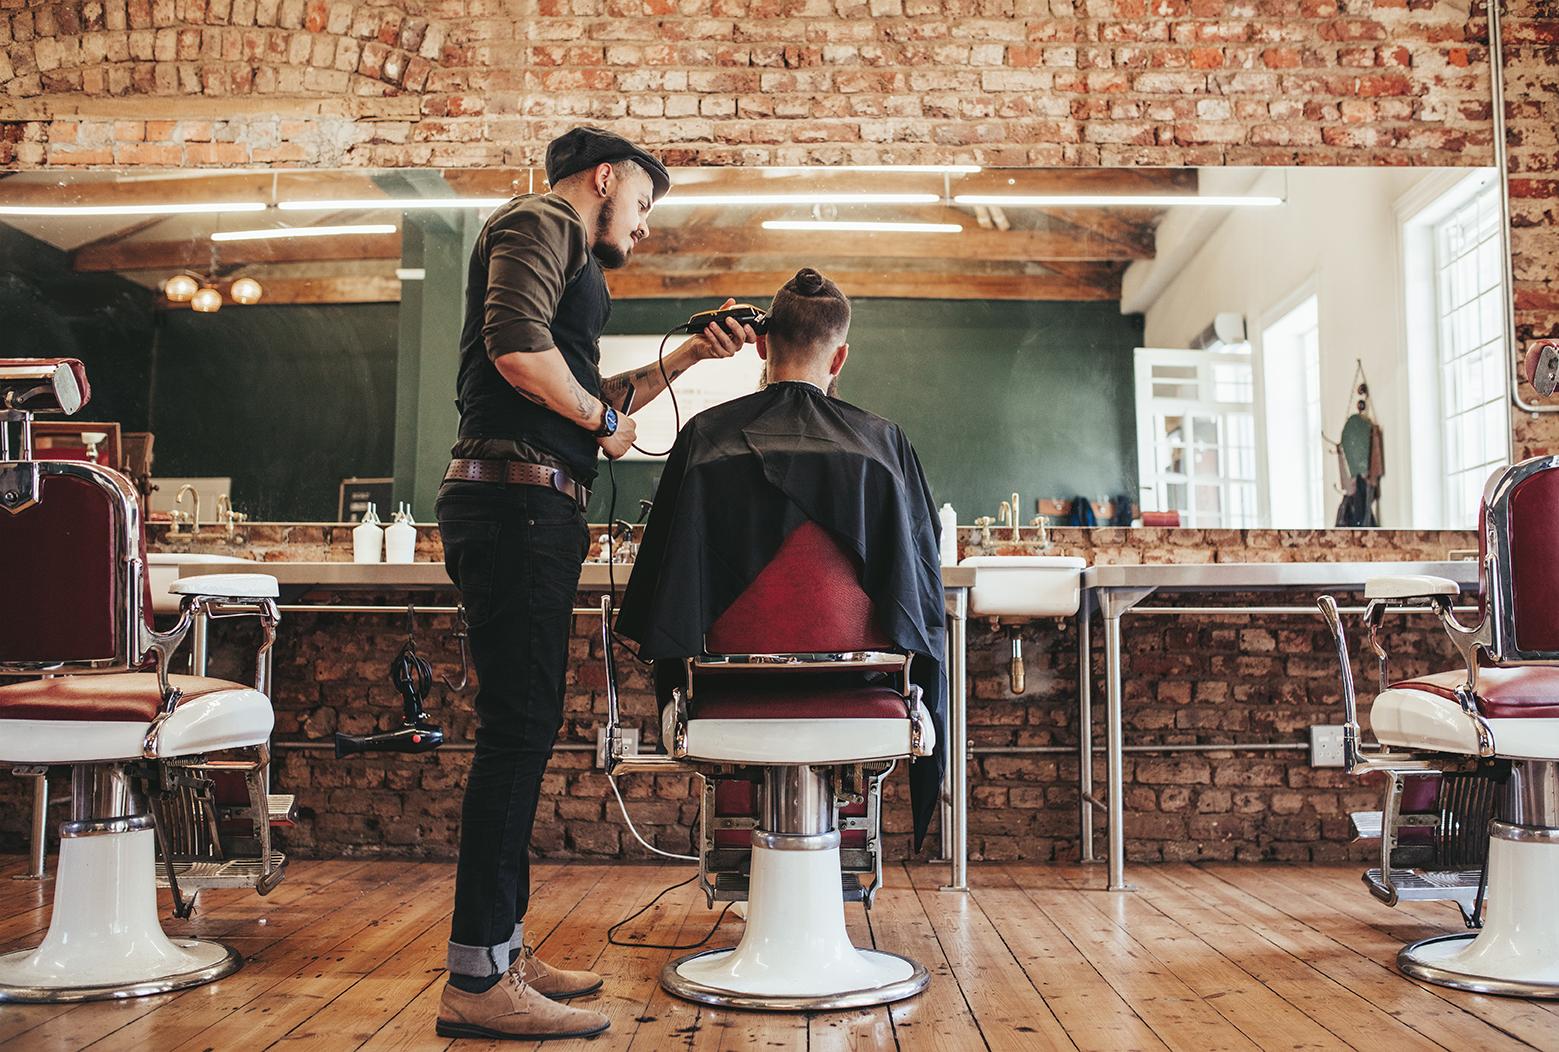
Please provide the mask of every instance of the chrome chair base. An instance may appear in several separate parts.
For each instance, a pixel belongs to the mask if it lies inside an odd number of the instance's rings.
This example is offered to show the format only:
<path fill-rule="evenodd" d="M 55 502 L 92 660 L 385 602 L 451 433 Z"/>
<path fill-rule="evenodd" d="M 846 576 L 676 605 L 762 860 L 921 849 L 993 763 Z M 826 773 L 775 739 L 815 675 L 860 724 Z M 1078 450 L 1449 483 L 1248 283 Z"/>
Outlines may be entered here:
<path fill-rule="evenodd" d="M 1441 986 L 1475 993 L 1537 999 L 1559 999 L 1559 981 L 1547 982 L 1495 978 L 1458 969 L 1446 960 L 1462 952 L 1481 933 L 1470 931 L 1431 937 L 1409 944 L 1398 953 L 1397 962 L 1399 970 L 1410 977 Z"/>
<path fill-rule="evenodd" d="M 244 961 L 238 951 L 220 942 L 191 939 L 171 939 L 171 943 L 194 967 L 167 975 L 137 979 L 131 982 L 94 985 L 36 985 L 14 984 L 7 979 L 36 971 L 31 960 L 39 951 L 31 949 L 0 955 L 0 1003 L 69 1003 L 142 997 L 177 991 L 211 982 L 236 972 Z"/>
<path fill-rule="evenodd" d="M 920 964 L 902 956 L 882 951 L 859 949 L 855 951 L 883 973 L 908 973 L 907 977 L 860 989 L 813 995 L 787 995 L 747 992 L 706 984 L 682 975 L 682 969 L 689 964 L 718 965 L 720 960 L 736 952 L 734 948 L 701 951 L 669 962 L 662 971 L 660 982 L 667 991 L 680 998 L 721 1007 L 788 1012 L 849 1009 L 887 1004 L 915 996 L 926 989 L 930 981 L 929 972 Z"/>

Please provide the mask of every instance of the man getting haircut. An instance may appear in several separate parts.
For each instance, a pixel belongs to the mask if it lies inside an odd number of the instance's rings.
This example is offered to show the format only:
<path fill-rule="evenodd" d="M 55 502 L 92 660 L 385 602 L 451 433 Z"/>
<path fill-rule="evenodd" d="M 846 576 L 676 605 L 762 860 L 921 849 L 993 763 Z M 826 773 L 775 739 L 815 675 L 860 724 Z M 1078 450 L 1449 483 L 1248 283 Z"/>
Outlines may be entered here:
<path fill-rule="evenodd" d="M 688 421 L 670 452 L 616 623 L 619 632 L 639 642 L 641 657 L 657 660 L 657 693 L 664 707 L 680 677 L 681 659 L 701 655 L 706 631 L 771 561 L 793 529 L 809 520 L 826 529 L 862 566 L 862 585 L 873 602 L 883 631 L 895 645 L 915 655 L 910 674 L 938 728 L 936 754 L 909 765 L 916 848 L 938 804 L 945 741 L 944 612 L 936 507 L 911 443 L 895 423 L 832 396 L 849 353 L 850 301 L 837 286 L 813 268 L 802 268 L 773 298 L 766 335 L 758 336 L 758 351 L 767 363 L 767 383 L 761 390 L 704 411 Z"/>

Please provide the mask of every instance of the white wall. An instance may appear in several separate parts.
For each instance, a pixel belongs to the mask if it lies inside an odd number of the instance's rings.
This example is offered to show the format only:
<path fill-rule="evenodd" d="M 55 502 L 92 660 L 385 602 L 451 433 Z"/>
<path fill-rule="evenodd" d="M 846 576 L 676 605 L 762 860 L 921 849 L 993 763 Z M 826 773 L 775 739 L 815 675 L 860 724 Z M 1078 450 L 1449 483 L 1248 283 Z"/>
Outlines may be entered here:
<path fill-rule="evenodd" d="M 1325 433 L 1335 441 L 1354 402 L 1350 394 L 1356 359 L 1362 359 L 1378 423 L 1383 427 L 1386 468 L 1381 495 L 1382 526 L 1398 528 L 1413 526 L 1408 393 L 1396 203 L 1423 179 L 1437 177 L 1436 169 L 1296 169 L 1263 172 L 1251 184 L 1249 172 L 1231 172 L 1228 178 L 1242 181 L 1237 192 L 1283 196 L 1287 203 L 1277 208 L 1233 210 L 1146 310 L 1145 341 L 1149 347 L 1183 347 L 1222 310 L 1242 313 L 1259 364 L 1261 330 L 1297 289 L 1312 281 L 1319 298 L 1322 415 Z M 1196 236 L 1184 211 L 1168 216 L 1160 228 L 1160 259 L 1176 237 Z M 1325 474 L 1329 518 L 1341 496 L 1334 492 L 1335 469 L 1329 460 Z M 1202 169 L 1202 194 L 1222 193 L 1217 170 Z M 1128 274 L 1127 288 L 1142 283 L 1142 276 Z"/>

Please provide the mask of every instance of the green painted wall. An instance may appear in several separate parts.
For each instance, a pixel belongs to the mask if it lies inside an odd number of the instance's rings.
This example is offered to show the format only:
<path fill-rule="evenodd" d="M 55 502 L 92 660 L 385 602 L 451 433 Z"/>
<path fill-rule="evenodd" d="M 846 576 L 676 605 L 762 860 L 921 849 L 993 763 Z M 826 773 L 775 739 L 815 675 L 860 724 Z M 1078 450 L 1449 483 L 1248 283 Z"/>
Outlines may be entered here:
<path fill-rule="evenodd" d="M 231 475 L 234 506 L 256 520 L 335 521 L 340 479 L 350 476 L 389 477 L 393 469 L 397 304 L 230 306 L 211 316 L 183 310 L 162 312 L 151 423 L 157 437 L 155 469 L 158 476 Z"/>
<path fill-rule="evenodd" d="M 1137 483 L 1132 354 L 1142 337 L 1141 315 L 1122 316 L 1116 303 L 979 302 L 877 299 L 853 301 L 849 359 L 840 381 L 840 397 L 900 423 L 916 447 L 937 501 L 951 501 L 965 523 L 982 514 L 995 514 L 997 504 L 1015 490 L 1022 494 L 1025 521 L 1033 515 L 1033 498 L 1135 494 Z M 616 303 L 607 332 L 613 334 L 659 333 L 710 303 L 684 300 L 637 300 Z M 616 467 L 619 517 L 634 518 L 640 498 L 652 495 L 660 464 L 628 461 Z M 590 509 L 591 521 L 605 521 L 609 486 L 605 470 Z"/>

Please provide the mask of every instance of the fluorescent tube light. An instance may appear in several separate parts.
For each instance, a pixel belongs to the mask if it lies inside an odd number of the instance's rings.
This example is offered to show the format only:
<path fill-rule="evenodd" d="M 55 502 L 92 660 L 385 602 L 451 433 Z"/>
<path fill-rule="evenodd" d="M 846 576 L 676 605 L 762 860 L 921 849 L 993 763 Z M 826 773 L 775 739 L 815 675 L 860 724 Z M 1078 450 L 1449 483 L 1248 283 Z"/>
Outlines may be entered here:
<path fill-rule="evenodd" d="M 732 206 L 808 205 L 821 204 L 847 205 L 868 204 L 934 204 L 942 199 L 934 193 L 776 193 L 772 194 L 754 193 L 730 194 L 680 194 L 673 192 L 659 202 L 658 207 L 711 205 Z"/>
<path fill-rule="evenodd" d="M 983 170 L 979 165 L 922 165 L 906 164 L 904 165 L 852 165 L 774 166 L 767 169 L 773 171 L 820 172 L 894 172 L 918 174 L 976 174 Z"/>
<path fill-rule="evenodd" d="M 345 225 L 227 231 L 212 233 L 211 240 L 220 242 L 347 235 L 387 234 L 397 232 L 394 224 L 361 224 L 357 225 Z"/>
<path fill-rule="evenodd" d="M 402 282 L 411 281 L 420 281 L 425 279 L 425 268 L 396 268 L 395 272 L 395 277 Z"/>
<path fill-rule="evenodd" d="M 762 228 L 771 230 L 814 231 L 932 233 L 960 233 L 964 228 L 958 224 L 875 221 L 776 220 L 762 222 Z"/>
<path fill-rule="evenodd" d="M 1154 208 L 1177 207 L 1275 207 L 1284 204 L 1284 198 L 1260 196 L 1172 195 L 1157 194 L 1135 195 L 1079 194 L 1027 195 L 1020 194 L 1004 195 L 964 194 L 953 197 L 955 204 L 1019 207 L 1065 208 L 1072 207 L 1149 207 Z"/>
<path fill-rule="evenodd" d="M 446 198 L 378 198 L 356 199 L 288 200 L 280 201 L 277 206 L 282 211 L 380 210 L 387 209 L 401 210 L 454 209 L 471 208 L 476 209 L 495 208 L 510 201 L 509 197 L 450 197 Z"/>
<path fill-rule="evenodd" d="M 263 202 L 198 202 L 188 203 L 105 205 L 66 205 L 48 206 L 0 204 L 0 215 L 23 216 L 123 216 L 127 217 L 232 212 L 259 212 L 267 208 Z"/>

